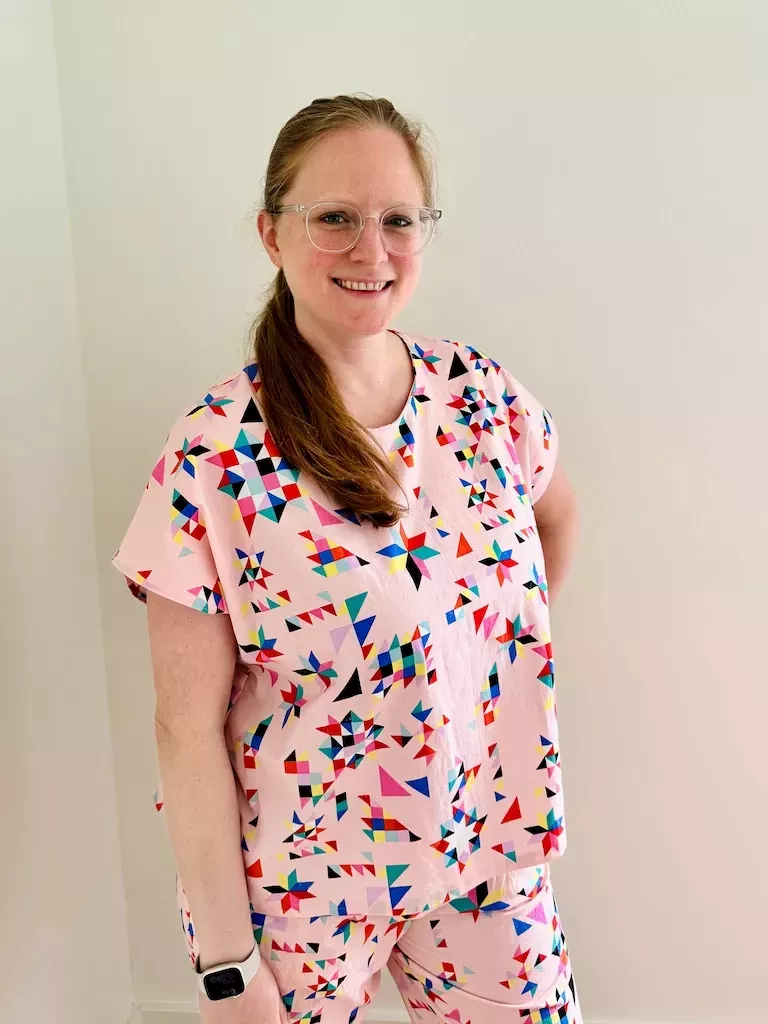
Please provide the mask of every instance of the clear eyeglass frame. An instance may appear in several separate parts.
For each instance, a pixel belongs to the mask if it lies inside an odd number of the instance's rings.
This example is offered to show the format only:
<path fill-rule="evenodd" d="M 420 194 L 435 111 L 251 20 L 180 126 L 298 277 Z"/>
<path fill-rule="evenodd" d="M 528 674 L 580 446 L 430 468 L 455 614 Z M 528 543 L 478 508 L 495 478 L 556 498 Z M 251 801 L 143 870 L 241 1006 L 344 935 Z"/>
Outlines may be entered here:
<path fill-rule="evenodd" d="M 337 254 L 347 252 L 356 245 L 363 233 L 366 220 L 372 218 L 378 222 L 379 236 L 386 250 L 394 255 L 417 255 L 423 252 L 433 239 L 436 223 L 442 216 L 442 209 L 412 205 L 428 215 L 430 220 L 430 228 L 426 240 L 420 248 L 412 252 L 404 253 L 397 252 L 387 244 L 382 231 L 382 226 L 385 216 L 395 210 L 412 204 L 399 204 L 382 212 L 378 217 L 374 213 L 364 216 L 355 205 L 346 201 L 337 201 L 342 205 L 355 209 L 359 216 L 360 222 L 357 236 L 351 244 L 342 249 L 324 249 L 314 243 L 309 230 L 309 218 L 311 211 L 316 207 L 335 202 L 331 200 L 325 200 L 310 204 L 302 204 L 280 205 L 269 211 L 274 213 L 293 212 L 305 213 L 304 221 L 306 234 L 311 244 L 320 251 Z"/>

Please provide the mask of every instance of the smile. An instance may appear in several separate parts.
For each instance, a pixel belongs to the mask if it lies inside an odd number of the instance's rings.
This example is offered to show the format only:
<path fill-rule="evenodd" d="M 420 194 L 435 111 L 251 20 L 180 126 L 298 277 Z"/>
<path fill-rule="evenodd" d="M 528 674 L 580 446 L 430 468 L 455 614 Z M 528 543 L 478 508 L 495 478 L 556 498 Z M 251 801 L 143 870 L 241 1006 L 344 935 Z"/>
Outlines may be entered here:
<path fill-rule="evenodd" d="M 334 283 L 343 290 L 353 292 L 357 294 L 377 294 L 387 289 L 392 283 L 392 281 L 363 283 L 344 279 L 333 278 Z"/>

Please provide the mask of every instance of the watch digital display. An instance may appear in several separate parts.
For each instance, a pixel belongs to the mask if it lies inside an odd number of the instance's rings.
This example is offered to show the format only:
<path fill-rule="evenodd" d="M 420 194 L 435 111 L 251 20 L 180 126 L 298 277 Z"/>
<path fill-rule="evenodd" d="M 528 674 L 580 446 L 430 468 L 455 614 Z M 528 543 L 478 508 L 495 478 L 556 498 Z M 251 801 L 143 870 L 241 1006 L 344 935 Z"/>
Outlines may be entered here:
<path fill-rule="evenodd" d="M 213 1001 L 240 995 L 244 992 L 244 987 L 242 975 L 239 969 L 227 968 L 204 977 L 203 982 L 208 998 Z"/>

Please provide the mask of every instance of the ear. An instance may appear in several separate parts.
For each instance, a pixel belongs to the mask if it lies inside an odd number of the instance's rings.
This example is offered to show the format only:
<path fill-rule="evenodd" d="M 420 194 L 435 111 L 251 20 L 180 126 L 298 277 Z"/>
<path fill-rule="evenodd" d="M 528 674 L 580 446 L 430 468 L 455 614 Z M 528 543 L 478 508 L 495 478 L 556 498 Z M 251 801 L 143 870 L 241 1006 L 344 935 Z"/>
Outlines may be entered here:
<path fill-rule="evenodd" d="M 263 246 L 273 264 L 278 268 L 282 268 L 282 256 L 277 243 L 277 231 L 275 219 L 266 210 L 262 209 L 258 212 L 257 222 L 257 226 Z"/>

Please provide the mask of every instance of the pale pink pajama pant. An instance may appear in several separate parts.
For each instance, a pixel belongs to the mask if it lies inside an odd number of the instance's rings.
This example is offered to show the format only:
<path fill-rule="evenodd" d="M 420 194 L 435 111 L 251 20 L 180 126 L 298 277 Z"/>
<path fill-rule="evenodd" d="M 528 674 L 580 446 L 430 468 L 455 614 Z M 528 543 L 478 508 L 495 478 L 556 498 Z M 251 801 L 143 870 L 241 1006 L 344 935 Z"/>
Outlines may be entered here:
<path fill-rule="evenodd" d="M 254 935 L 276 978 L 291 1024 L 360 1024 L 379 987 L 381 970 L 387 967 L 396 983 L 412 1022 L 444 1022 L 452 1024 L 583 1024 L 568 951 L 547 863 L 502 874 L 475 890 L 434 910 L 403 919 L 371 915 L 304 917 L 253 912 Z M 177 876 L 177 899 L 191 960 L 195 960 L 198 952 L 193 923 L 181 881 Z"/>

